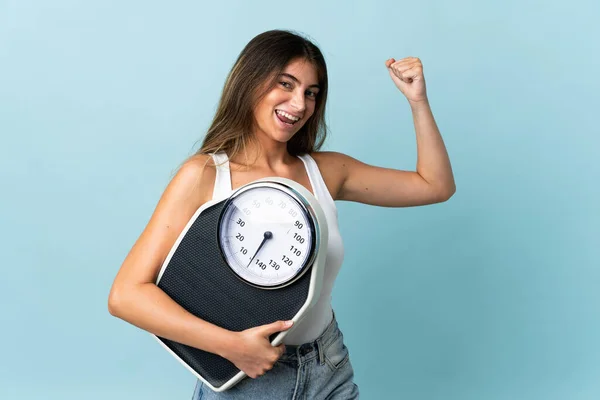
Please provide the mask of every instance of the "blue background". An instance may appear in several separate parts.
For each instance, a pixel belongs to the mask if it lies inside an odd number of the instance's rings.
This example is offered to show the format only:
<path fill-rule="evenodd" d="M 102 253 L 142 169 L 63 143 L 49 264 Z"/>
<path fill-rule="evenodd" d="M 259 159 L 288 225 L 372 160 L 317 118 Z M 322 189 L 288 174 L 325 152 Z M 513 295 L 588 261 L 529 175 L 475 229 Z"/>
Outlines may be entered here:
<path fill-rule="evenodd" d="M 413 170 L 416 164 L 415 136 L 408 103 L 389 78 L 383 63 L 389 57 L 419 56 L 423 63 L 430 101 L 450 155 L 458 192 L 448 202 L 424 207 L 390 209 L 338 202 L 346 258 L 334 291 L 334 305 L 348 344 L 363 399 L 579 400 L 600 398 L 600 251 L 598 94 L 600 90 L 598 45 L 600 5 L 592 1 L 505 1 L 492 4 L 476 1 L 254 2 L 0 0 L 0 232 L 1 260 L 0 399 L 188 399 L 195 379 L 148 334 L 109 315 L 106 304 L 110 285 L 124 257 L 143 228 L 177 165 L 196 149 L 214 113 L 226 75 L 243 46 L 258 33 L 274 28 L 293 29 L 311 36 L 322 49 L 328 63 L 331 87 L 327 114 L 332 133 L 325 147 L 376 165 Z"/>

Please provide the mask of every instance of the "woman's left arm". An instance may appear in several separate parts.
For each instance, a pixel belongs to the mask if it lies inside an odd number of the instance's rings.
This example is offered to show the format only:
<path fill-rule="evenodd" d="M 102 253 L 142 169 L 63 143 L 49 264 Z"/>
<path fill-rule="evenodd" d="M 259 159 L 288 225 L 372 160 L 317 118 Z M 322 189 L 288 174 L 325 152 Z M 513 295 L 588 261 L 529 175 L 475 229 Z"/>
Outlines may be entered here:
<path fill-rule="evenodd" d="M 388 207 L 402 207 L 423 205 L 446 201 L 454 194 L 456 189 L 450 161 L 443 141 L 433 116 L 427 97 L 421 61 L 417 58 L 409 57 L 398 61 L 392 59 L 386 60 L 386 66 L 393 81 L 401 92 L 405 95 L 411 107 L 417 140 L 417 171 L 406 171 L 372 166 L 340 153 L 329 153 L 326 162 L 328 167 L 336 167 L 338 180 L 336 199 Z"/>

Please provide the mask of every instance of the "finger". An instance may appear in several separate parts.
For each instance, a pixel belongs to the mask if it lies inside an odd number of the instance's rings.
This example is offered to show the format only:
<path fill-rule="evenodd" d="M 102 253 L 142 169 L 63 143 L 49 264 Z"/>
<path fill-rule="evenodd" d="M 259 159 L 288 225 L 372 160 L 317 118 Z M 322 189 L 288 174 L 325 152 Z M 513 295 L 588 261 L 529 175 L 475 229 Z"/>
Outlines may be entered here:
<path fill-rule="evenodd" d="M 263 326 L 263 334 L 266 336 L 270 335 L 277 332 L 283 331 L 288 329 L 292 326 L 293 322 L 294 321 L 276 321 L 276 322 L 266 325 Z"/>
<path fill-rule="evenodd" d="M 260 377 L 266 373 L 266 369 L 262 368 L 260 368 L 252 375 L 254 375 L 253 378 L 255 379 Z"/>
<path fill-rule="evenodd" d="M 391 75 L 396 77 L 402 81 L 408 83 L 410 82 L 410 80 L 406 75 L 406 71 L 401 71 L 396 68 L 392 68 L 394 67 L 390 68 L 390 73 Z"/>
<path fill-rule="evenodd" d="M 402 71 L 409 69 L 418 67 L 422 67 L 421 63 L 417 61 L 410 61 L 406 62 L 397 62 L 392 64 L 390 68 L 395 69 Z"/>
<path fill-rule="evenodd" d="M 398 62 L 394 63 L 390 66 L 391 69 L 403 72 L 410 69 L 415 68 L 421 68 L 422 70 L 422 66 L 421 62 L 417 60 L 417 61 Z"/>
<path fill-rule="evenodd" d="M 286 349 L 284 344 L 280 344 L 282 345 L 278 346 L 279 352 L 279 357 L 283 356 L 283 353 L 284 355 Z"/>
<path fill-rule="evenodd" d="M 396 62 L 397 61 L 393 58 L 389 58 L 391 59 L 386 60 L 385 64 L 388 69 L 392 64 Z"/>
<path fill-rule="evenodd" d="M 422 70 L 419 66 L 415 66 L 415 67 L 403 69 L 392 68 L 392 69 L 398 78 L 399 78 L 405 82 L 411 82 L 415 79 L 422 75 Z"/>
<path fill-rule="evenodd" d="M 396 63 L 405 63 L 420 62 L 420 59 L 416 57 L 406 57 L 396 61 Z"/>
<path fill-rule="evenodd" d="M 411 67 L 413 68 L 408 68 L 400 70 L 394 69 L 395 72 L 402 75 L 402 77 L 407 78 L 414 78 L 418 76 L 421 72 L 421 69 L 418 67 Z"/>
<path fill-rule="evenodd" d="M 406 79 L 407 75 L 408 75 L 410 70 L 411 70 L 411 66 L 409 65 L 399 65 L 401 66 L 396 65 L 392 65 L 390 69 L 397 77 L 403 80 Z"/>

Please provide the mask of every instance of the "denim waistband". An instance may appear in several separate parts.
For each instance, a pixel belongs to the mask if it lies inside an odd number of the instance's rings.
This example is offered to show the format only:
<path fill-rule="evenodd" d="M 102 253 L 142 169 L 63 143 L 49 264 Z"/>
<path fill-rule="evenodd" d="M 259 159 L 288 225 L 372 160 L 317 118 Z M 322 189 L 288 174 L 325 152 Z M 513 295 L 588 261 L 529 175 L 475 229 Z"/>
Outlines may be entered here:
<path fill-rule="evenodd" d="M 318 338 L 313 341 L 298 345 L 285 345 L 285 352 L 281 358 L 282 361 L 289 360 L 309 360 L 318 356 L 321 363 L 323 362 L 323 351 L 331 342 L 337 338 L 339 329 L 335 314 L 333 312 L 332 320 L 322 334 Z"/>

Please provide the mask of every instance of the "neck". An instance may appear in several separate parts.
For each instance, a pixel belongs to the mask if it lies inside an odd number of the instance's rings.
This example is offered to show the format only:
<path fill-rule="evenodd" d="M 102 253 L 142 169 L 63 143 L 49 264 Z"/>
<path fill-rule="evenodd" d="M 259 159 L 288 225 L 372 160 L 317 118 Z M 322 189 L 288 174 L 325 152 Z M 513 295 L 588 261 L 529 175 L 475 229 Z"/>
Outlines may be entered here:
<path fill-rule="evenodd" d="M 293 162 L 294 157 L 291 156 L 287 150 L 287 143 L 276 141 L 258 133 L 254 135 L 254 139 L 246 146 L 245 151 L 238 155 L 234 161 L 239 164 L 246 165 L 250 164 L 260 168 L 276 169 L 283 165 L 288 165 Z"/>

